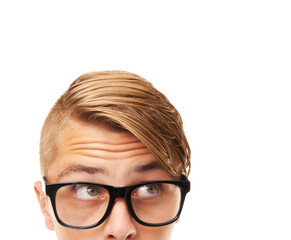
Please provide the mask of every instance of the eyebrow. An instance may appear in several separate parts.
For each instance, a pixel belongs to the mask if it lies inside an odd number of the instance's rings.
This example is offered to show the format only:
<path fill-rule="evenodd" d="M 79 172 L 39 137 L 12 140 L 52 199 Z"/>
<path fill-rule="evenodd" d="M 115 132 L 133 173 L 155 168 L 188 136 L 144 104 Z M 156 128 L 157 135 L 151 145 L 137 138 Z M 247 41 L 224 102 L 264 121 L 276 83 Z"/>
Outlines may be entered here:
<path fill-rule="evenodd" d="M 59 181 L 62 178 L 73 173 L 83 172 L 92 175 L 98 173 L 109 175 L 107 171 L 105 169 L 97 167 L 93 167 L 85 166 L 81 164 L 76 164 L 78 165 L 72 165 L 66 168 L 57 176 L 57 180 Z M 144 173 L 154 169 L 162 169 L 161 165 L 156 161 L 155 161 L 153 162 L 152 162 L 141 165 L 134 166 L 131 168 L 129 170 L 126 174 L 127 176 L 134 172 L 140 173 Z"/>
<path fill-rule="evenodd" d="M 96 167 L 92 167 L 86 166 L 79 164 L 75 165 L 72 165 L 64 169 L 57 177 L 58 181 L 59 180 L 64 177 L 71 174 L 71 173 L 75 173 L 82 172 L 87 173 L 92 175 L 98 173 L 107 174 L 107 173 L 104 169 Z"/>
<path fill-rule="evenodd" d="M 152 162 L 145 164 L 136 166 L 130 169 L 130 172 L 137 172 L 142 173 L 155 169 L 162 169 L 161 165 L 156 161 L 153 162 Z"/>

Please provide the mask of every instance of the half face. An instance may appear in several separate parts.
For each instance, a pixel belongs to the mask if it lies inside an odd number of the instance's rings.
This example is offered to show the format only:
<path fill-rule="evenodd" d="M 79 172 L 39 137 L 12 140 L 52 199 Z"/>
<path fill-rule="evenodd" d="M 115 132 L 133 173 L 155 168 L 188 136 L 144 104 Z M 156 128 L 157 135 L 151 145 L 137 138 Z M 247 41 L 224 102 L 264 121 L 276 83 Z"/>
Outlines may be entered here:
<path fill-rule="evenodd" d="M 173 180 L 171 176 L 157 164 L 157 160 L 153 154 L 146 148 L 144 144 L 131 134 L 126 132 L 114 132 L 102 127 L 75 121 L 72 125 L 72 127 L 65 129 L 61 137 L 61 143 L 59 147 L 59 153 L 49 166 L 46 178 L 48 183 L 77 182 L 88 182 L 115 186 L 120 187 L 137 184 L 149 181 L 169 180 Z M 92 229 L 80 230 L 73 229 L 61 226 L 55 218 L 49 198 L 41 191 L 41 182 L 36 182 L 35 188 L 43 214 L 48 228 L 55 231 L 59 240 L 106 239 L 114 239 L 123 240 L 127 239 L 146 240 L 166 240 L 170 239 L 173 224 L 168 225 L 161 227 L 146 227 L 136 222 L 131 216 L 128 210 L 125 199 L 119 198 L 117 199 L 109 216 L 102 224 Z"/>

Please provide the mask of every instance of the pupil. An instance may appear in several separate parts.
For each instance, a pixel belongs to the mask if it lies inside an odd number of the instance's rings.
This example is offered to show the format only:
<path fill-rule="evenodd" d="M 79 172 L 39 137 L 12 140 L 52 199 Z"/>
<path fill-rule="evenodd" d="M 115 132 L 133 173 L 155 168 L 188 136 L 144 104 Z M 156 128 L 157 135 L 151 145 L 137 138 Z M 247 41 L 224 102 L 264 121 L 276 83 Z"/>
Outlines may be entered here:
<path fill-rule="evenodd" d="M 91 196 L 96 196 L 98 193 L 98 191 L 96 187 L 94 186 L 89 186 L 87 189 L 87 193 Z"/>
<path fill-rule="evenodd" d="M 152 194 L 155 193 L 156 193 L 156 186 L 152 185 L 148 185 L 147 187 L 147 191 Z"/>

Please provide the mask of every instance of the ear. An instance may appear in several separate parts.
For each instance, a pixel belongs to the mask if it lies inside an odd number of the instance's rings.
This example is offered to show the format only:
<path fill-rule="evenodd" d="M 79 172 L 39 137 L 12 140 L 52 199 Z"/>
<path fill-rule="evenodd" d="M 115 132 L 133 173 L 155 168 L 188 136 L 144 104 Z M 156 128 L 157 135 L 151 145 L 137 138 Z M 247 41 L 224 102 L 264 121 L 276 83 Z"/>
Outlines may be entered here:
<path fill-rule="evenodd" d="M 46 227 L 50 230 L 54 230 L 54 226 L 52 218 L 48 210 L 49 208 L 48 202 L 46 198 L 46 194 L 42 191 L 42 184 L 39 180 L 37 183 L 36 181 L 34 185 L 34 189 L 36 193 L 36 194 L 40 207 L 42 213 L 45 219 L 45 223 Z"/>

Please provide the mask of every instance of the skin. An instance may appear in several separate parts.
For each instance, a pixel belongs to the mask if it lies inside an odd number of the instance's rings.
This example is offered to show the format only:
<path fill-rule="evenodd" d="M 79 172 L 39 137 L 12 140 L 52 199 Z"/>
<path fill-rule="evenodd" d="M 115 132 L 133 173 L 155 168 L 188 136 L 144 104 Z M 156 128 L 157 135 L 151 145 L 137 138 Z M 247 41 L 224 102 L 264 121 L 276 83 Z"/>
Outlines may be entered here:
<path fill-rule="evenodd" d="M 129 133 L 111 131 L 103 127 L 80 122 L 74 121 L 71 127 L 64 130 L 61 136 L 61 142 L 59 151 L 55 159 L 51 162 L 47 171 L 46 180 L 50 183 L 77 181 L 95 182 L 119 187 L 131 185 L 147 181 L 166 180 L 172 180 L 172 177 L 164 170 L 156 165 L 157 159 L 136 137 Z M 55 218 L 49 198 L 46 195 L 42 190 L 42 182 L 36 182 L 34 187 L 47 228 L 51 230 L 55 230 L 58 240 L 127 240 L 170 240 L 173 224 L 161 227 L 147 227 L 138 223 L 131 217 L 124 199 L 117 199 L 111 213 L 104 223 L 94 228 L 85 230 L 77 230 L 64 227 L 59 224 Z"/>

